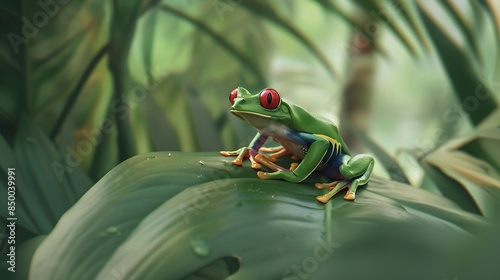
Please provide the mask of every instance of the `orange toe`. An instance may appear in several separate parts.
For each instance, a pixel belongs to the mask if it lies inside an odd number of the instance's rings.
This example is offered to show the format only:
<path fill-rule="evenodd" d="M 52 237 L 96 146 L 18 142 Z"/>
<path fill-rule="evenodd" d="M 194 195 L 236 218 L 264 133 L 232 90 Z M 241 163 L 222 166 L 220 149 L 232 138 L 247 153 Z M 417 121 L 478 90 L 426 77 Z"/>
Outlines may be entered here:
<path fill-rule="evenodd" d="M 261 171 L 257 172 L 257 174 L 258 178 L 263 179 L 268 179 L 269 177 L 268 178 L 268 173 L 266 172 Z"/>
<path fill-rule="evenodd" d="M 321 196 L 317 196 L 316 199 L 317 201 L 322 203 L 325 204 L 330 200 L 325 196 L 323 195 Z"/>
<path fill-rule="evenodd" d="M 355 200 L 355 193 L 349 190 L 348 190 L 345 196 L 344 195 L 344 200 L 353 201 Z"/>

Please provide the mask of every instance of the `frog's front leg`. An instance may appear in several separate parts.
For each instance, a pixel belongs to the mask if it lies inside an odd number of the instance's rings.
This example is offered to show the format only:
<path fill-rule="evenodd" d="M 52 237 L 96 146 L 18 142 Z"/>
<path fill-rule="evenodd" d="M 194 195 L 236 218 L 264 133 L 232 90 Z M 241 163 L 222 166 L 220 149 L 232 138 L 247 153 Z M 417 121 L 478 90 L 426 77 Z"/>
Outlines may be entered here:
<path fill-rule="evenodd" d="M 341 176 L 346 179 L 335 185 L 331 191 L 324 195 L 315 198 L 320 202 L 325 203 L 329 201 L 334 195 L 344 188 L 348 187 L 348 191 L 344 197 L 345 200 L 354 200 L 356 191 L 358 186 L 363 185 L 367 183 L 370 177 L 373 170 L 374 164 L 374 159 L 370 155 L 363 154 L 353 157 L 346 157 L 339 169 Z M 317 184 L 317 187 L 323 185 L 321 184 Z"/>
<path fill-rule="evenodd" d="M 251 167 L 254 169 L 260 169 L 261 165 L 256 161 L 255 157 L 259 154 L 258 152 L 259 150 L 267 140 L 268 136 L 257 133 L 253 139 L 247 147 L 243 147 L 235 151 L 220 151 L 220 154 L 224 156 L 237 156 L 235 160 L 232 161 L 233 164 L 241 166 L 244 158 L 249 158 L 251 162 Z"/>
<path fill-rule="evenodd" d="M 260 179 L 283 179 L 295 183 L 300 182 L 307 178 L 319 165 L 328 150 L 330 144 L 329 141 L 323 138 L 317 137 L 317 140 L 310 145 L 307 152 L 302 160 L 296 168 L 292 168 L 292 170 L 281 170 L 274 172 L 270 173 L 259 171 L 257 174 Z"/>

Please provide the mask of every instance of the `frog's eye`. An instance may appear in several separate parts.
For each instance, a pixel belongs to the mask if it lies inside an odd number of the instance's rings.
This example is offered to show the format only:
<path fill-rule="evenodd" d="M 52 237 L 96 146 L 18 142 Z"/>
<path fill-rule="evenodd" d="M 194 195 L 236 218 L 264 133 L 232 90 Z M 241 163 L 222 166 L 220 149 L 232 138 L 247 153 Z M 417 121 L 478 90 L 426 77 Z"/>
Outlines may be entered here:
<path fill-rule="evenodd" d="M 275 109 L 279 106 L 281 102 L 281 98 L 279 94 L 276 90 L 268 88 L 264 89 L 260 92 L 260 105 L 267 109 Z"/>
<path fill-rule="evenodd" d="M 229 96 L 229 100 L 231 104 L 234 104 L 235 100 L 236 96 L 237 98 L 238 93 L 238 89 L 237 88 L 235 89 L 231 92 Z"/>

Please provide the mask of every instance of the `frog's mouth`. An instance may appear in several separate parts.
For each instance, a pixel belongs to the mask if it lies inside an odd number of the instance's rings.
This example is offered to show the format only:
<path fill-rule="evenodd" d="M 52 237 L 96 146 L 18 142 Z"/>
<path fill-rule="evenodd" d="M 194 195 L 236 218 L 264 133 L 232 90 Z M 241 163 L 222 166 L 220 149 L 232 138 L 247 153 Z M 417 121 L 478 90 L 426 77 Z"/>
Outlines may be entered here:
<path fill-rule="evenodd" d="M 242 119 L 252 126 L 258 129 L 264 128 L 268 127 L 270 122 L 272 121 L 272 117 L 270 116 L 258 113 L 246 111 L 232 110 L 230 110 L 231 113 Z"/>

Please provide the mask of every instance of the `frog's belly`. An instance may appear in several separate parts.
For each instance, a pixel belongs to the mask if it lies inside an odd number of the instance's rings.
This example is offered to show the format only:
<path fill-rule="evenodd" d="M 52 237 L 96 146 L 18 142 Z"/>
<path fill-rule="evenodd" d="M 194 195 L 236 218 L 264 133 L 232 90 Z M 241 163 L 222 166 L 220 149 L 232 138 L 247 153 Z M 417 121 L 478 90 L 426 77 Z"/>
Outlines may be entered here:
<path fill-rule="evenodd" d="M 285 149 L 289 151 L 295 156 L 301 159 L 303 159 L 309 148 L 309 147 L 310 146 L 305 143 L 299 143 L 293 142 L 287 139 L 279 137 L 273 137 L 274 140 L 282 145 Z"/>
<path fill-rule="evenodd" d="M 268 124 L 264 127 L 258 129 L 259 133 L 274 138 L 272 139 L 282 145 L 285 149 L 289 151 L 294 155 L 302 159 L 303 159 L 310 145 L 311 144 L 298 137 L 291 137 L 290 134 L 295 134 L 297 133 L 285 125 L 278 122 Z"/>

